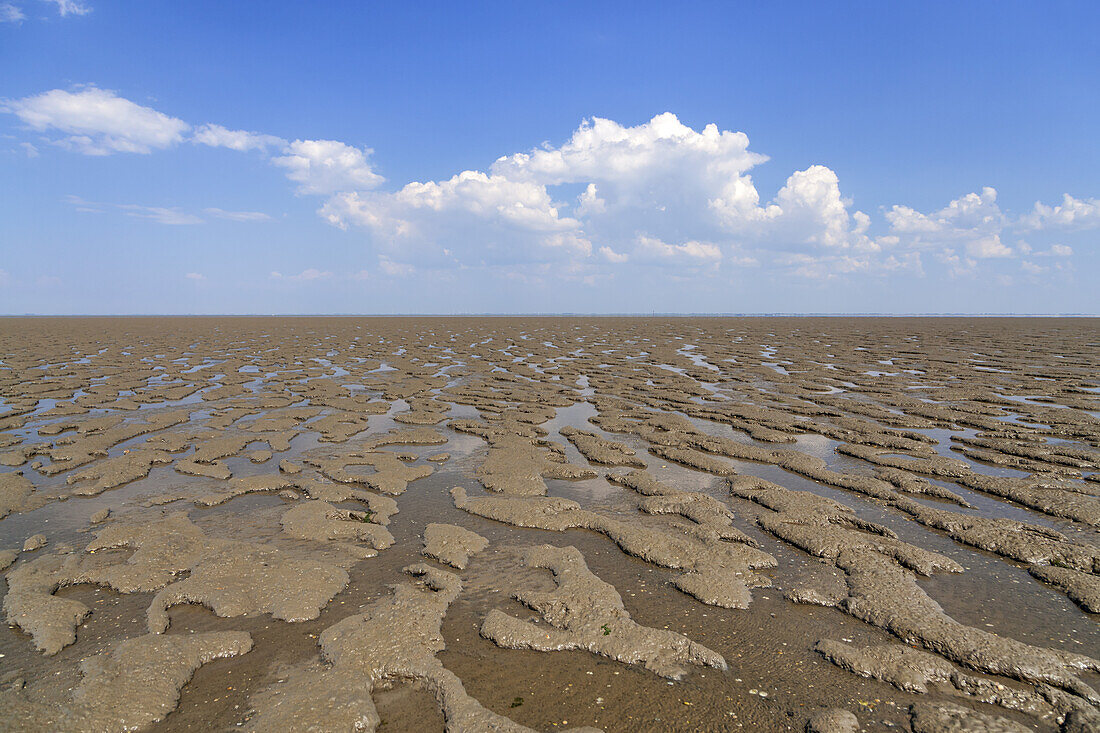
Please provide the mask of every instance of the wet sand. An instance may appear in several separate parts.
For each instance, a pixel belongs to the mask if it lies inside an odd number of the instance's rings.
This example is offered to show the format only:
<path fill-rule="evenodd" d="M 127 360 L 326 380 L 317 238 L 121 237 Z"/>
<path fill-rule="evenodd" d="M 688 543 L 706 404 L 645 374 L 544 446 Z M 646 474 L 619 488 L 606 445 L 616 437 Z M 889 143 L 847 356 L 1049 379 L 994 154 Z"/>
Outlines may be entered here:
<path fill-rule="evenodd" d="M 1100 322 L 1088 319 L 544 318 L 348 318 L 0 318 L 0 588 L 7 625 L 0 633 L 0 730 L 603 730 L 607 731 L 1100 730 Z"/>

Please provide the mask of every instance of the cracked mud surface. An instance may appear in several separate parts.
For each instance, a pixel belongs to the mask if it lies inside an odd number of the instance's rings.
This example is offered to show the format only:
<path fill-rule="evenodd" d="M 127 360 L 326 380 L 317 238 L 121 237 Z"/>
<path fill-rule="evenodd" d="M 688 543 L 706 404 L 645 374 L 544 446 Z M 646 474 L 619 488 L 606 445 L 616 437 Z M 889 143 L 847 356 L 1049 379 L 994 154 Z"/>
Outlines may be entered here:
<path fill-rule="evenodd" d="M 1100 325 L 1089 319 L 334 318 L 52 319 L 0 319 L 0 588 L 6 626 L 0 634 L 0 730 L 411 730 L 1100 731 Z"/>

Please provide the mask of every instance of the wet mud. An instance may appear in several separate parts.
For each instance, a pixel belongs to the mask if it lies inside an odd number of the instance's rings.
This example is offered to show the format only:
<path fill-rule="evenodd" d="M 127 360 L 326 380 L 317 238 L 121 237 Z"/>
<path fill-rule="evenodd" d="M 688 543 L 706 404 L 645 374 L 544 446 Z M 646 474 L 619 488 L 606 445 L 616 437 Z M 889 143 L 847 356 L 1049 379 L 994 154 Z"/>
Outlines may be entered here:
<path fill-rule="evenodd" d="M 0 730 L 605 731 L 1093 731 L 1100 727 L 1100 328 L 1090 319 L 331 318 L 45 319 L 0 319 L 0 593 Z"/>

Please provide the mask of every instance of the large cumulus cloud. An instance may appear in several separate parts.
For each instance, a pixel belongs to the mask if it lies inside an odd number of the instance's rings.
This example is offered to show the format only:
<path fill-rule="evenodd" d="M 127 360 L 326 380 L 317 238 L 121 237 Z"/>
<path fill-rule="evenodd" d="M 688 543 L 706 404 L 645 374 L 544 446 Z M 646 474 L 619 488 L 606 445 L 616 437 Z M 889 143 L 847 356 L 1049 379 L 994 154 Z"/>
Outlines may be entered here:
<path fill-rule="evenodd" d="M 435 262 L 442 255 L 472 263 L 492 252 L 494 260 L 531 261 L 592 257 L 610 265 L 680 262 L 684 267 L 712 266 L 720 261 L 731 267 L 758 265 L 760 255 L 775 251 L 820 253 L 825 261 L 839 251 L 869 260 L 882 248 L 866 236 L 869 216 L 849 209 L 834 172 L 821 164 L 793 173 L 771 201 L 763 203 L 748 171 L 769 159 L 749 149 L 748 135 L 708 125 L 698 132 L 666 112 L 632 128 L 601 117 L 584 121 L 564 144 L 499 157 L 486 171 L 463 171 L 447 180 L 410 183 L 393 192 L 344 191 L 325 202 L 320 213 L 335 226 L 367 228 L 389 258 L 412 262 Z"/>

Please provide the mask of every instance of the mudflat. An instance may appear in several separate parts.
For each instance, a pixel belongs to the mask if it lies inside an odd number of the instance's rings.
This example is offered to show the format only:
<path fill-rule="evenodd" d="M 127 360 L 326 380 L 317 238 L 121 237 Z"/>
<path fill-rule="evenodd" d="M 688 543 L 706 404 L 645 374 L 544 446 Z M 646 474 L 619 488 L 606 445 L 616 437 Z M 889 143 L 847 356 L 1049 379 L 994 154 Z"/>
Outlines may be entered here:
<path fill-rule="evenodd" d="M 7 730 L 501 731 L 574 729 L 615 731 L 1100 730 L 1100 321 L 1094 319 L 736 318 L 52 318 L 0 319 L 0 569 L 4 627 L 0 632 L 0 728 Z"/>

